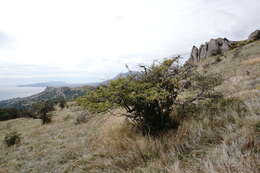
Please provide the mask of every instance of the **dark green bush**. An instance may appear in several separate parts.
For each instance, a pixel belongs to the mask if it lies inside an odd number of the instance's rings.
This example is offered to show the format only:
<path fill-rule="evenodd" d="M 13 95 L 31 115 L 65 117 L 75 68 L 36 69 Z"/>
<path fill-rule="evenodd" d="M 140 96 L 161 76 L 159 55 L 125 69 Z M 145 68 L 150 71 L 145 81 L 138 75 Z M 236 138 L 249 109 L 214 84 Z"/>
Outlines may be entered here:
<path fill-rule="evenodd" d="M 5 144 L 9 147 L 16 144 L 20 143 L 21 138 L 19 133 L 15 132 L 17 131 L 13 131 L 7 134 L 6 135 L 4 139 Z"/>
<path fill-rule="evenodd" d="M 42 119 L 42 124 L 46 124 L 51 123 L 52 119 L 52 115 L 47 113 L 45 114 L 41 114 L 40 117 L 41 121 Z"/>
<path fill-rule="evenodd" d="M 33 106 L 34 113 L 35 111 L 37 115 L 42 121 L 42 124 L 46 124 L 51 122 L 51 116 L 52 118 L 51 114 L 49 114 L 50 111 L 54 111 L 55 110 L 54 107 L 54 103 L 49 101 L 45 101 L 47 102 L 38 103 Z"/>
<path fill-rule="evenodd" d="M 35 116 L 31 110 L 27 109 L 23 109 L 9 108 L 3 108 L 5 109 L 0 109 L 0 121 L 8 120 L 13 119 L 24 117 L 31 117 L 31 118 L 35 117 Z"/>
<path fill-rule="evenodd" d="M 92 112 L 103 112 L 118 106 L 122 107 L 127 111 L 123 115 L 129 119 L 132 124 L 139 128 L 145 134 L 155 134 L 173 128 L 177 128 L 179 123 L 179 117 L 175 118 L 170 116 L 172 112 L 178 108 L 186 109 L 184 108 L 191 105 L 196 101 L 210 99 L 217 97 L 219 95 L 214 91 L 214 87 L 220 83 L 221 81 L 219 76 L 205 76 L 195 71 L 194 66 L 187 64 L 181 67 L 178 63 L 179 57 L 168 59 L 160 63 L 154 63 L 150 66 L 140 66 L 142 70 L 138 73 L 135 73 L 124 78 L 120 78 L 112 81 L 106 86 L 101 86 L 90 92 L 85 96 L 77 100 L 79 104 L 83 106 Z"/>
<path fill-rule="evenodd" d="M 8 108 L 4 109 L 0 109 L 0 121 L 6 120 L 13 119 L 20 117 L 21 114 L 20 113 L 17 109 L 13 108 Z"/>
<path fill-rule="evenodd" d="M 63 109 L 67 106 L 67 103 L 65 99 L 63 97 L 59 102 L 59 106 L 62 110 Z"/>

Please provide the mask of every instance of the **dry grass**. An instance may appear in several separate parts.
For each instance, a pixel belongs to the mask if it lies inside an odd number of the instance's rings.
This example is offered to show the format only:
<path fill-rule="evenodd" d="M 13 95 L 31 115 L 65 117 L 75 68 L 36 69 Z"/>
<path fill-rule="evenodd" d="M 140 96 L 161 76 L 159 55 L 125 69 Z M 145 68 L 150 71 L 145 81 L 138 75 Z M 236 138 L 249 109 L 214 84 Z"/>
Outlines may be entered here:
<path fill-rule="evenodd" d="M 258 58 L 247 59 L 249 60 L 242 61 L 242 64 L 249 65 L 259 64 L 260 62 L 260 57 L 256 57 Z"/>
<path fill-rule="evenodd" d="M 0 172 L 112 172 L 206 172 L 258 172 L 259 164 L 259 133 L 256 132 L 255 124 L 260 121 L 260 117 L 254 114 L 242 114 L 232 109 L 220 111 L 218 114 L 212 114 L 206 111 L 202 112 L 195 117 L 191 117 L 182 124 L 177 131 L 171 131 L 164 135 L 157 138 L 145 137 L 135 131 L 123 117 L 115 116 L 120 114 L 123 110 L 114 110 L 112 115 L 109 113 L 101 115 L 91 115 L 85 124 L 74 125 L 74 119 L 83 111 L 78 107 L 72 105 L 69 109 L 59 110 L 55 112 L 55 116 L 52 123 L 42 127 L 40 120 L 26 119 L 19 119 L 2 122 L 0 124 L 0 139 L 2 140 L 5 133 L 11 130 L 15 130 L 22 134 L 21 144 L 8 148 L 2 144 L 0 146 Z"/>
<path fill-rule="evenodd" d="M 171 131 L 161 137 L 155 138 L 147 136 L 145 137 L 135 132 L 122 117 L 115 117 L 108 114 L 103 116 L 101 123 L 94 123 L 97 130 L 95 140 L 91 141 L 92 150 L 87 157 L 80 159 L 77 165 L 87 172 L 180 172 L 242 172 L 250 172 L 255 173 L 259 171 L 260 158 L 258 154 L 260 141 L 256 139 L 260 137 L 255 130 L 255 122 L 259 121 L 260 117 L 255 115 L 243 114 L 230 108 L 230 109 L 221 111 L 215 115 L 208 112 L 202 112 L 196 117 L 191 117 L 182 124 L 177 131 Z"/>
<path fill-rule="evenodd" d="M 88 127 L 84 125 L 74 125 L 73 120 L 74 122 L 76 116 L 82 112 L 76 107 L 69 109 L 59 110 L 54 113 L 55 115 L 52 123 L 42 126 L 40 120 L 28 119 L 23 118 L 2 122 L 0 122 L 0 141 L 1 139 L 0 148 L 0 172 L 65 172 L 73 167 L 72 165 L 74 161 L 88 151 L 88 142 L 86 137 L 88 132 Z M 2 142 L 5 134 L 12 130 L 19 132 L 22 138 L 21 143 L 17 146 L 6 148 Z M 70 117 L 65 119 L 68 115 L 72 115 Z M 9 171 L 2 171 L 7 170 Z"/>
<path fill-rule="evenodd" d="M 246 172 L 259 173 L 260 159 L 260 134 L 256 127 L 256 123 L 260 121 L 259 115 L 249 112 L 243 113 L 232 108 L 224 109 L 219 108 L 219 112 L 213 113 L 205 109 L 196 115 L 187 119 L 181 125 L 176 131 L 169 131 L 168 133 L 156 138 L 147 136 L 143 136 L 135 131 L 123 117 L 119 116 L 114 116 L 120 114 L 123 110 L 114 110 L 113 115 L 109 113 L 97 115 L 91 115 L 86 123 L 78 125 L 74 125 L 74 119 L 83 111 L 78 107 L 72 105 L 69 109 L 59 110 L 55 112 L 55 116 L 53 122 L 43 127 L 39 120 L 25 119 L 19 119 L 2 122 L 0 124 L 0 139 L 2 140 L 5 133 L 11 129 L 17 131 L 22 134 L 22 140 L 20 145 L 7 148 L 1 144 L 0 149 L 0 172 L 92 172 L 133 172 L 155 173 L 163 172 L 167 173 L 174 172 L 180 173 L 187 172 L 215 172 L 219 173 L 230 172 L 239 173 Z"/>

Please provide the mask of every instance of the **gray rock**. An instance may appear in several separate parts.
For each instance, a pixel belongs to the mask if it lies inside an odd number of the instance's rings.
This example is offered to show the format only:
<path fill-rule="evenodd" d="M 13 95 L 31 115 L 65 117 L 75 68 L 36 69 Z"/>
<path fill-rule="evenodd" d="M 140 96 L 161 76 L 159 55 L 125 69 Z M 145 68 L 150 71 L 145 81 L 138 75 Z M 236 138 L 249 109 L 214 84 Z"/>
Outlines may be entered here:
<path fill-rule="evenodd" d="M 249 35 L 248 40 L 252 41 L 259 40 L 260 38 L 260 30 L 257 30 L 255 31 Z"/>
<path fill-rule="evenodd" d="M 213 56 L 217 55 L 221 53 L 221 49 L 219 44 L 220 42 L 216 39 L 211 39 L 208 44 L 208 48 L 206 57 Z"/>
<path fill-rule="evenodd" d="M 193 46 L 191 54 L 189 61 L 190 62 L 195 64 L 201 61 L 206 58 L 210 57 L 211 56 L 215 56 L 223 53 L 231 49 L 233 42 L 228 40 L 229 39 L 223 38 L 218 38 L 216 39 L 212 39 L 208 42 L 205 42 L 207 43 L 201 45 L 199 49 L 196 48 L 196 46 Z"/>
<path fill-rule="evenodd" d="M 188 61 L 189 63 L 193 63 L 195 64 L 201 61 L 206 58 L 207 58 L 211 56 L 215 56 L 223 53 L 229 50 L 235 45 L 240 42 L 232 41 L 231 41 L 225 38 L 219 38 L 215 39 L 212 39 L 204 44 L 200 45 L 199 49 L 195 46 L 193 46 L 190 58 Z M 248 39 L 250 41 L 260 40 L 260 30 L 257 30 L 250 34 L 250 35 Z"/>
<path fill-rule="evenodd" d="M 190 58 L 191 62 L 195 62 L 195 63 L 199 61 L 198 56 L 199 58 L 199 49 L 195 46 L 193 46 L 191 53 L 191 57 Z"/>
<path fill-rule="evenodd" d="M 221 53 L 223 53 L 229 50 L 230 50 L 230 49 L 232 46 L 233 42 L 228 40 L 229 39 L 223 38 L 225 39 L 221 39 L 220 44 L 221 42 Z"/>
<path fill-rule="evenodd" d="M 202 44 L 199 49 L 199 58 L 198 58 L 200 62 L 202 59 L 205 59 L 207 55 L 208 44 L 206 41 L 205 45 Z"/>

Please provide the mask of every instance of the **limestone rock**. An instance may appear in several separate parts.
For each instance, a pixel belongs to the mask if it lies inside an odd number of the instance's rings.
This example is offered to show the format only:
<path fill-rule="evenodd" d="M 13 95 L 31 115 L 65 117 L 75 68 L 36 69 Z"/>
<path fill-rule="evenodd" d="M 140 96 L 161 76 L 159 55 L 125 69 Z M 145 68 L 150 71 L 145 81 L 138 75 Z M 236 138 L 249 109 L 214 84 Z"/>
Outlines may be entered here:
<path fill-rule="evenodd" d="M 259 40 L 260 38 L 260 30 L 257 30 L 255 31 L 249 35 L 248 40 L 252 41 Z"/>
<path fill-rule="evenodd" d="M 233 42 L 228 40 L 229 39 L 223 38 L 218 38 L 216 39 L 212 39 L 208 42 L 205 42 L 207 43 L 201 45 L 199 49 L 196 48 L 196 46 L 193 46 L 190 59 L 189 62 L 196 63 L 200 62 L 202 60 L 211 56 L 215 56 L 223 53 L 231 49 Z"/>
<path fill-rule="evenodd" d="M 190 60 L 193 62 L 198 62 L 199 60 L 198 58 L 199 56 L 198 52 L 199 54 L 199 49 L 195 46 L 194 45 L 191 52 L 191 56 Z"/>
<path fill-rule="evenodd" d="M 207 55 L 208 44 L 207 41 L 204 45 L 202 44 L 199 49 L 199 58 L 198 58 L 200 62 L 202 59 L 205 59 Z"/>
<path fill-rule="evenodd" d="M 207 52 L 206 57 L 213 56 L 214 56 L 221 53 L 221 49 L 218 43 L 218 40 L 212 39 L 211 39 L 208 44 L 208 48 Z"/>

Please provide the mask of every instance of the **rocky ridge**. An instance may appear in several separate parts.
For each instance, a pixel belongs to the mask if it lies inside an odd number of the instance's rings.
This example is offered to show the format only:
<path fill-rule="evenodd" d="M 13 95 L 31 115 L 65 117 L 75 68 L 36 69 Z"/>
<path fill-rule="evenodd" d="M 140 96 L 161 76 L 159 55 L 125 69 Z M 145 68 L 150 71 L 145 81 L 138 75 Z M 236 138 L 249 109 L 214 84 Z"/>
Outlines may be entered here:
<path fill-rule="evenodd" d="M 243 43 L 247 43 L 260 39 L 260 30 L 257 30 L 255 31 L 249 35 L 248 39 L 243 41 L 233 41 L 229 40 L 226 38 L 222 38 L 212 39 L 204 44 L 201 44 L 199 48 L 195 46 L 192 47 L 192 49 L 190 57 L 188 61 L 190 63 L 196 64 L 203 60 L 203 59 L 207 58 L 211 56 L 215 56 L 223 53 L 235 47 L 239 44 L 243 42 Z"/>

